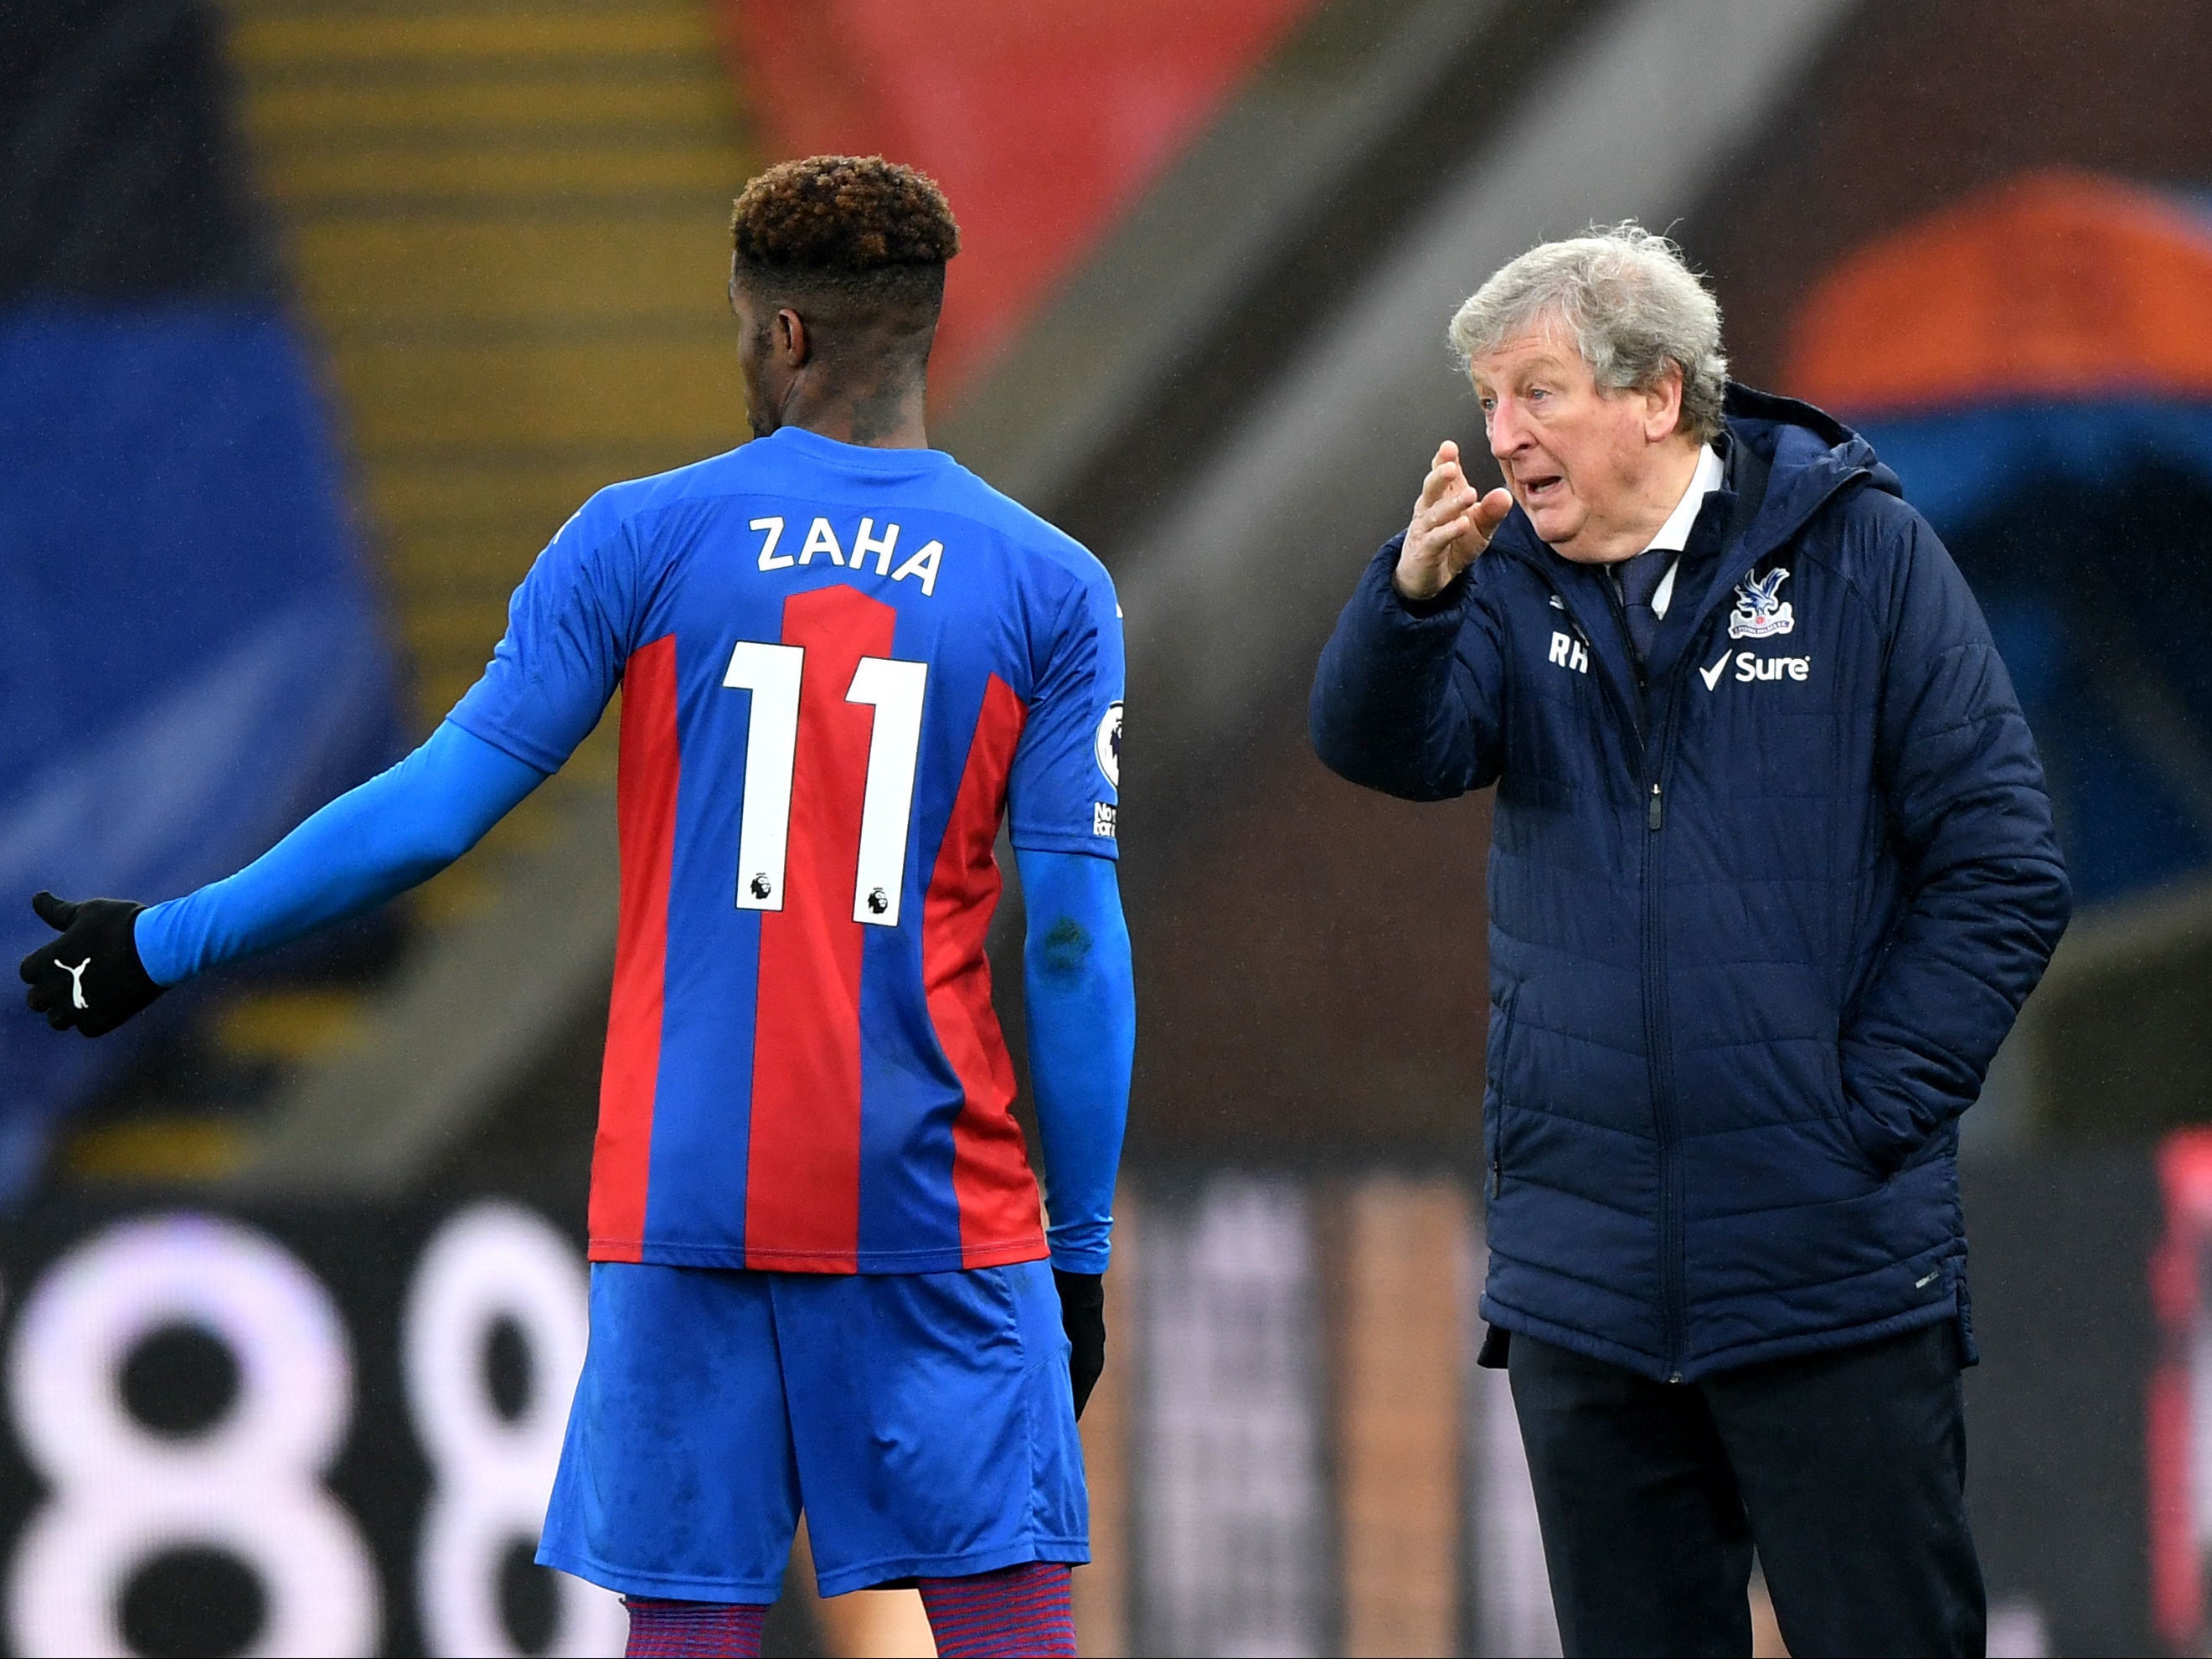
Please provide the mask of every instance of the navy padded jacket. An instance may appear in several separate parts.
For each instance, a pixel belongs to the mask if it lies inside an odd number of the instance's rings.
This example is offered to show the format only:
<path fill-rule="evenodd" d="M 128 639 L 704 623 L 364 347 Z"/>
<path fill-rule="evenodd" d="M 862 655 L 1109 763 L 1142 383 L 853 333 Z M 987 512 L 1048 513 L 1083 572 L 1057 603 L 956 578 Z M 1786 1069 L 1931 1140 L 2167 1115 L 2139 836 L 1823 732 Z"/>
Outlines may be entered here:
<path fill-rule="evenodd" d="M 1497 784 L 1488 888 L 1492 985 L 1484 1115 L 1490 1266 L 1481 1313 L 1493 1323 L 1667 1381 L 1867 1340 L 1956 1316 L 1971 1356 L 1956 1125 L 2066 925 L 2070 901 L 2036 748 L 1978 607 L 1949 556 L 1864 441 L 1809 405 L 1730 387 L 1727 483 L 1706 499 L 1643 678 L 1628 649 L 1610 574 L 1559 558 L 1516 508 L 1475 565 L 1428 606 L 1407 606 L 1391 586 L 1396 538 L 1369 566 L 1321 659 L 1310 708 L 1314 747 L 1346 779 L 1409 799 L 1438 799 Z"/>

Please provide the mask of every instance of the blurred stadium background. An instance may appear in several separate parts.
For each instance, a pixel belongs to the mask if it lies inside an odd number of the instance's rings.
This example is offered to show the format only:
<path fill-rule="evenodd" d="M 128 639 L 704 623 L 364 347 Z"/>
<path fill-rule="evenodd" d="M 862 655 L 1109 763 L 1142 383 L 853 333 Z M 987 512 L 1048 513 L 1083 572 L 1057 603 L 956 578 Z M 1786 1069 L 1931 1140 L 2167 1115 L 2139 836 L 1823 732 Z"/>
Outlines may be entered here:
<path fill-rule="evenodd" d="M 2043 744 L 2081 907 L 1965 1133 L 1978 1331 L 1971 1490 L 2002 1653 L 2203 1653 L 2212 1482 L 2211 659 L 2198 625 L 2212 605 L 2212 11 L 2172 0 L 8 0 L 0 45 L 0 958 L 34 944 L 33 889 L 166 897 L 229 870 L 424 733 L 478 669 L 528 560 L 593 488 L 730 447 L 745 430 L 722 301 L 727 200 L 763 161 L 816 150 L 882 151 L 938 175 L 964 222 L 939 354 L 939 441 L 1099 551 L 1121 585 L 1133 653 L 1125 878 L 1144 1012 L 1106 1381 L 1087 1418 L 1098 1560 L 1078 1582 L 1086 1653 L 1556 1653 L 1525 1474 L 1499 1379 L 1474 1369 L 1486 803 L 1402 807 L 1323 776 L 1302 736 L 1312 656 L 1366 550 L 1396 527 L 1436 440 L 1481 434 L 1441 340 L 1453 304 L 1534 239 L 1629 214 L 1671 229 L 1717 282 L 1740 377 L 1818 400 L 1867 431 L 1973 578 Z M 411 902 L 241 973 L 171 996 L 118 1039 L 55 1041 L 14 1001 L 0 1015 L 0 1638 L 16 1653 L 618 1652 L 619 1609 L 527 1564 L 582 1334 L 581 1209 L 612 935 L 611 746 L 595 738 L 563 776 Z M 803 1553 L 770 1639 L 784 1653 L 926 1652 L 909 1599 L 808 1596 Z"/>

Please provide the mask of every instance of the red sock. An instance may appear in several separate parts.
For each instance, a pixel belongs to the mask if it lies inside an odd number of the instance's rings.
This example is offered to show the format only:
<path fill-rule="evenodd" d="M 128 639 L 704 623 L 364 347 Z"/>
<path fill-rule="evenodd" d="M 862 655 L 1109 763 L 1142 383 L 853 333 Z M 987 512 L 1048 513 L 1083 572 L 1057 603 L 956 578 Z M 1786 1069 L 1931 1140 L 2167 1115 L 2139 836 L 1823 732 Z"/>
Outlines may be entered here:
<path fill-rule="evenodd" d="M 626 1659 L 760 1659 L 766 1605 L 676 1601 L 628 1596 L 623 1598 L 630 1619 Z"/>
<path fill-rule="evenodd" d="M 919 1588 L 941 1659 L 1000 1659 L 1010 1655 L 1037 1659 L 1076 1659 L 1077 1651 L 1072 1608 L 1072 1581 L 1070 1566 L 1061 1563 L 1032 1562 L 985 1574 L 956 1578 L 921 1578 Z"/>

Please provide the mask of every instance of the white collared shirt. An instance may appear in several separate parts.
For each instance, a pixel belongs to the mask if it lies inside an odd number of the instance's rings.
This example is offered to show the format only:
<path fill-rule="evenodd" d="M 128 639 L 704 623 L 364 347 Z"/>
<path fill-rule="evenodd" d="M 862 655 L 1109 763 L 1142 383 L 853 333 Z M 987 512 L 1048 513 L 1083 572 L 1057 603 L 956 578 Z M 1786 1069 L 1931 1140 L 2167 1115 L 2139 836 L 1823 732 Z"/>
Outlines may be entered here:
<path fill-rule="evenodd" d="M 1706 495 L 1722 486 L 1724 476 L 1723 464 L 1711 443 L 1702 446 L 1693 475 L 1682 497 L 1644 550 L 1669 549 L 1679 554 L 1686 545 L 1687 538 Z M 1655 616 L 1662 619 L 1667 614 L 1680 562 L 1678 557 L 1667 569 L 1653 595 L 1651 607 Z"/>

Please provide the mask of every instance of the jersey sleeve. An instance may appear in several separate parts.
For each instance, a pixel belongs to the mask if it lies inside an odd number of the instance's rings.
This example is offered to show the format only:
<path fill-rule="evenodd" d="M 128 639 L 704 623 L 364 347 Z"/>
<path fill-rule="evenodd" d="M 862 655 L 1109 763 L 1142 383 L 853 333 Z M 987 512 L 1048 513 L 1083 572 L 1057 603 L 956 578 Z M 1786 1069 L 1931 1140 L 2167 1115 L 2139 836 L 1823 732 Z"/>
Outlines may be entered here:
<path fill-rule="evenodd" d="M 1122 622 L 1109 578 L 1096 566 L 1060 609 L 1042 671 L 1036 681 L 1009 781 L 1009 835 L 1014 847 L 1026 850 L 1082 853 L 1118 859 L 1118 794 L 1124 675 Z"/>
<path fill-rule="evenodd" d="M 596 725 L 618 684 L 631 644 L 636 590 L 636 550 L 633 529 L 602 495 L 585 504 L 540 555 L 511 599 L 507 628 L 483 676 L 447 716 L 460 728 L 544 773 L 556 771 Z"/>

